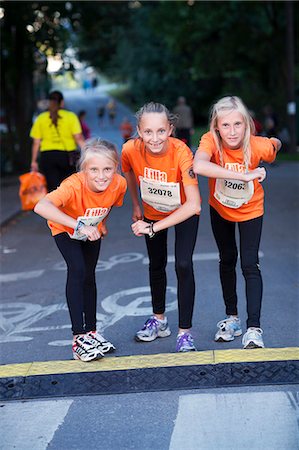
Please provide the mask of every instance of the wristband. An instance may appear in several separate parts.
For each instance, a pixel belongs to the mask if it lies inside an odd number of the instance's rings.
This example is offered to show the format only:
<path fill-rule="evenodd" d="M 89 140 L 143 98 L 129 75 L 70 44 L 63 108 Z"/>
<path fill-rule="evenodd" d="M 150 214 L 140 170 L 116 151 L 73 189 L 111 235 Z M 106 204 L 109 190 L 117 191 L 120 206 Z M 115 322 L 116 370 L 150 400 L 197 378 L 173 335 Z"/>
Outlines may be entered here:
<path fill-rule="evenodd" d="M 150 222 L 149 227 L 149 231 L 148 236 L 149 234 L 149 238 L 153 238 L 154 237 L 156 233 L 154 232 L 153 227 L 154 223 L 152 222 Z"/>

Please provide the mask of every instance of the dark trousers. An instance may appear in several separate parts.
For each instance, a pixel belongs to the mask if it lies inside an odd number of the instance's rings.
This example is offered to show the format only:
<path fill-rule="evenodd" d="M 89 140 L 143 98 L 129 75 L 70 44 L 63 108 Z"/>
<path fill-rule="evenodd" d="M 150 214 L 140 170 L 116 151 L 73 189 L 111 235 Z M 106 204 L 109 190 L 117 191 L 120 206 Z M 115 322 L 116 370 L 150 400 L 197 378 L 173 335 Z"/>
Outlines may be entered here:
<path fill-rule="evenodd" d="M 193 264 L 192 257 L 196 241 L 199 220 L 199 216 L 194 216 L 179 224 L 175 225 L 175 267 L 178 285 L 177 286 L 179 321 L 179 328 L 188 329 L 192 327 L 192 318 L 194 305 L 195 287 Z M 165 310 L 165 303 L 167 280 L 166 276 L 167 254 L 167 229 L 159 232 L 151 239 L 146 235 L 146 242 L 149 259 L 149 272 L 153 312 L 155 314 L 164 314 Z"/>
<path fill-rule="evenodd" d="M 41 172 L 45 175 L 47 183 L 48 192 L 55 190 L 60 184 L 63 180 L 72 174 L 75 173 L 76 169 L 75 165 L 70 165 L 70 155 L 76 152 L 73 152 L 54 150 L 47 151 L 40 152 L 40 166 Z"/>
<path fill-rule="evenodd" d="M 260 317 L 263 287 L 262 279 L 259 264 L 259 259 L 258 254 L 262 229 L 263 215 L 261 217 L 238 223 L 240 239 L 240 248 L 241 268 L 245 280 L 247 309 L 247 327 L 260 327 Z M 226 310 L 226 315 L 237 315 L 236 269 L 236 265 L 238 256 L 235 233 L 235 227 L 236 223 L 225 220 L 216 212 L 214 208 L 210 207 L 211 223 L 214 236 L 218 247 L 220 259 L 219 265 L 220 277 Z"/>
<path fill-rule="evenodd" d="M 96 329 L 96 318 L 97 292 L 95 276 L 95 270 L 100 250 L 101 240 L 93 241 L 80 241 L 71 239 L 67 233 L 62 233 L 55 236 L 55 241 L 67 265 L 66 297 L 72 325 L 72 331 L 74 335 L 78 334 L 82 334 Z"/>

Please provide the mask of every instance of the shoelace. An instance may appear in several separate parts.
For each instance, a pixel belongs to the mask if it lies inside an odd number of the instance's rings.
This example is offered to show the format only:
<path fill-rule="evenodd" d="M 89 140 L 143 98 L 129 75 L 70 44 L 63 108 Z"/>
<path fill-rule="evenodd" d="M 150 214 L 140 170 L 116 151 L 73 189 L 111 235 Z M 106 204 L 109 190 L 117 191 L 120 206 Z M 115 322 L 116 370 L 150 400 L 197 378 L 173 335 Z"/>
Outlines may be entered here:
<path fill-rule="evenodd" d="M 157 330 L 159 325 L 158 320 L 154 318 L 149 318 L 151 319 L 148 319 L 145 323 L 143 330 L 145 330 L 147 328 L 151 330 L 155 329 L 156 330 Z"/>
<path fill-rule="evenodd" d="M 179 337 L 177 344 L 178 349 L 179 348 L 186 344 L 193 346 L 193 340 L 190 334 L 185 333 L 180 336 Z"/>

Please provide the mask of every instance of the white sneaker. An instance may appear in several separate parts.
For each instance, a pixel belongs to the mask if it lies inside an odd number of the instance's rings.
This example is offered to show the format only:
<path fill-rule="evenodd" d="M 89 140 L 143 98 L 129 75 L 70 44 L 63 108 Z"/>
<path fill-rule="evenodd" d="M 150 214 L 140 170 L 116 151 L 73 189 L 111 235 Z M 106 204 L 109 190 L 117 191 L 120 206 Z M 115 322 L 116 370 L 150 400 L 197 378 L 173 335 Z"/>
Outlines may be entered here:
<path fill-rule="evenodd" d="M 228 342 L 234 340 L 234 338 L 241 335 L 242 334 L 241 323 L 240 319 L 234 316 L 230 316 L 225 319 L 220 321 L 217 323 L 218 331 L 216 332 L 214 340 L 217 342 Z"/>
<path fill-rule="evenodd" d="M 82 335 L 74 339 L 72 346 L 73 354 L 73 358 L 77 360 L 81 360 L 85 362 L 89 362 L 90 361 L 99 359 L 103 357 L 104 355 L 99 349 L 95 348 L 93 344 L 90 341 L 87 335 Z"/>
<path fill-rule="evenodd" d="M 144 341 L 149 342 L 154 340 L 159 337 L 168 337 L 171 333 L 170 329 L 168 325 L 167 319 L 165 316 L 164 320 L 160 320 L 153 316 L 145 322 L 144 326 L 141 330 L 136 333 L 135 338 L 136 341 Z"/>
<path fill-rule="evenodd" d="M 98 349 L 103 353 L 107 353 L 112 352 L 115 350 L 115 346 L 110 342 L 105 339 L 101 334 L 96 331 L 92 331 L 88 333 L 88 337 L 89 341 L 90 342 Z"/>
<path fill-rule="evenodd" d="M 262 328 L 250 327 L 244 335 L 242 340 L 243 348 L 245 349 L 260 348 L 264 348 L 264 344 L 262 336 L 263 332 Z"/>

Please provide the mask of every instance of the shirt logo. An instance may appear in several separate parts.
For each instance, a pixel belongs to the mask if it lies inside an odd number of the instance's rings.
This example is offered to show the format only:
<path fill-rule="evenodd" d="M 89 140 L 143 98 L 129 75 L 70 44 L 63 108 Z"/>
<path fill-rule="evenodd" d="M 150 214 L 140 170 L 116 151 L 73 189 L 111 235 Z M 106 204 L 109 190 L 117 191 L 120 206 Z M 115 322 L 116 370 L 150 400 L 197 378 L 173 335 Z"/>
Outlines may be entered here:
<path fill-rule="evenodd" d="M 146 167 L 144 169 L 144 178 L 155 181 L 163 182 L 167 182 L 167 173 L 165 172 L 163 172 L 157 169 L 154 169 Z"/>

